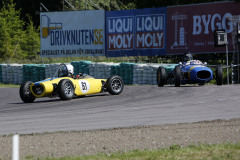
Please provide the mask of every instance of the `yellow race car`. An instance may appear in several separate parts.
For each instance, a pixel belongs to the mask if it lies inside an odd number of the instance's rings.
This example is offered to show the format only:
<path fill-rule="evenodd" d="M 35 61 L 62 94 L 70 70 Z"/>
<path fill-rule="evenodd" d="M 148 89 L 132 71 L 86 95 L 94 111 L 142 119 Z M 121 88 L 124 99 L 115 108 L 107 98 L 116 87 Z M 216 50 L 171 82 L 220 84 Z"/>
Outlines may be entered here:
<path fill-rule="evenodd" d="M 73 66 L 69 64 L 60 64 L 60 65 L 54 75 L 50 78 L 34 83 L 30 81 L 23 83 L 20 87 L 19 91 L 20 97 L 24 103 L 33 103 L 36 98 L 45 97 L 52 97 L 59 96 L 63 100 L 69 100 L 76 96 L 81 96 L 99 93 L 104 92 L 108 92 L 113 95 L 119 95 L 123 91 L 124 85 L 122 78 L 119 76 L 112 76 L 107 79 L 96 79 L 88 75 L 81 74 L 77 75 L 73 75 Z"/>

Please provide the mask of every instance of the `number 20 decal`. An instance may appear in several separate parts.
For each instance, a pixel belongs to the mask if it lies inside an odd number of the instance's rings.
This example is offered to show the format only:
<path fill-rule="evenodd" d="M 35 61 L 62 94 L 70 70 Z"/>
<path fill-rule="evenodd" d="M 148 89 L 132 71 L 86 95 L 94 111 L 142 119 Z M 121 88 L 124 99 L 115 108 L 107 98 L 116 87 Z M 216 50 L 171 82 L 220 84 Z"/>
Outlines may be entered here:
<path fill-rule="evenodd" d="M 90 88 L 90 83 L 89 85 L 88 81 L 84 80 L 80 80 L 79 83 L 81 92 L 83 93 L 87 93 L 88 92 Z"/>

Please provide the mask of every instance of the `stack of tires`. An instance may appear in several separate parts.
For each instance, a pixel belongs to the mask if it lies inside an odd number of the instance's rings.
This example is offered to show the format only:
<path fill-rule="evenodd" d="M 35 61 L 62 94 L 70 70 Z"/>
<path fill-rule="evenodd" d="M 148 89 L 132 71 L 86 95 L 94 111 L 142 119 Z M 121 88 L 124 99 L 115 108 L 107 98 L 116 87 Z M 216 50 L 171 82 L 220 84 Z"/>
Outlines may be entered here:
<path fill-rule="evenodd" d="M 24 81 L 33 81 L 33 77 L 32 79 L 33 75 L 33 72 L 32 71 L 33 65 L 31 64 L 24 64 L 23 67 L 23 77 Z"/>
<path fill-rule="evenodd" d="M 83 71 L 79 73 L 82 73 L 90 75 L 89 74 L 89 66 L 91 63 L 91 61 L 80 61 L 80 71 Z"/>
<path fill-rule="evenodd" d="M 89 75 L 94 77 L 95 79 L 95 72 L 94 67 L 95 69 L 95 63 L 93 62 L 89 64 Z"/>
<path fill-rule="evenodd" d="M 1 65 L 2 67 L 2 82 L 4 83 L 8 83 L 7 74 L 7 64 L 3 64 Z"/>
<path fill-rule="evenodd" d="M 2 83 L 3 82 L 2 77 L 2 64 L 0 64 L 0 83 Z"/>
<path fill-rule="evenodd" d="M 27 64 L 23 65 L 23 71 L 22 73 L 24 82 L 25 81 L 30 81 L 35 82 L 45 79 L 46 76 L 45 65 L 30 64 Z"/>
<path fill-rule="evenodd" d="M 74 75 L 78 75 L 76 74 L 80 73 L 79 66 L 79 61 L 72 61 L 71 64 L 74 68 Z"/>
<path fill-rule="evenodd" d="M 61 63 L 57 63 L 55 64 L 46 64 L 45 67 L 45 79 L 48 78 L 52 77 L 55 73 L 60 64 Z"/>
<path fill-rule="evenodd" d="M 104 66 L 104 70 L 103 77 L 105 77 L 105 79 L 106 79 L 111 76 L 111 69 L 112 63 L 105 63 Z"/>
<path fill-rule="evenodd" d="M 102 75 L 104 75 L 105 67 L 105 63 L 95 63 L 94 73 L 95 73 L 94 77 L 97 78 L 101 79 L 106 78 Z"/>
<path fill-rule="evenodd" d="M 19 70 L 18 72 L 19 69 L 17 69 L 23 65 L 15 64 L 8 64 L 7 67 L 6 72 L 7 70 L 7 82 L 5 83 L 17 84 L 21 83 L 22 82 L 22 79 L 21 80 L 21 82 L 20 83 L 20 79 L 21 77 L 22 78 L 23 77 L 21 76 L 20 78 L 19 73 L 18 74 Z"/>
<path fill-rule="evenodd" d="M 143 84 L 143 66 L 145 66 L 145 64 L 134 64 L 133 71 L 133 84 Z"/>
<path fill-rule="evenodd" d="M 115 63 L 116 64 L 112 64 L 111 67 L 111 75 L 118 75 L 119 77 L 120 73 L 120 65 Z"/>
<path fill-rule="evenodd" d="M 0 67 L 0 83 L 6 83 L 15 84 L 19 84 L 23 82 L 22 67 L 22 65 L 20 64 L 1 64 Z"/>
<path fill-rule="evenodd" d="M 15 84 L 19 84 L 23 83 L 23 65 L 19 64 L 15 64 L 11 66 L 11 70 L 12 70 L 14 71 L 10 73 L 13 75 L 11 75 L 13 78 L 11 83 Z"/>
<path fill-rule="evenodd" d="M 35 77 L 37 81 L 44 80 L 45 78 L 45 65 L 38 65 L 34 68 L 36 68 L 36 77 Z"/>
<path fill-rule="evenodd" d="M 157 71 L 159 66 L 157 65 L 152 65 L 152 85 L 157 85 L 157 77 L 156 79 L 157 75 Z"/>
<path fill-rule="evenodd" d="M 89 68 L 90 68 L 91 61 L 73 61 L 72 60 L 71 65 L 73 65 L 74 69 L 74 75 L 76 75 L 80 73 L 90 74 Z"/>
<path fill-rule="evenodd" d="M 122 78 L 124 82 L 124 84 L 133 84 L 133 71 L 134 63 L 121 63 L 120 66 L 120 75 Z"/>
<path fill-rule="evenodd" d="M 120 75 L 120 67 L 118 63 L 108 63 L 100 62 L 96 63 L 92 62 L 93 63 L 89 64 L 89 75 L 93 76 L 94 78 L 105 79 L 106 79 L 112 75 Z"/>

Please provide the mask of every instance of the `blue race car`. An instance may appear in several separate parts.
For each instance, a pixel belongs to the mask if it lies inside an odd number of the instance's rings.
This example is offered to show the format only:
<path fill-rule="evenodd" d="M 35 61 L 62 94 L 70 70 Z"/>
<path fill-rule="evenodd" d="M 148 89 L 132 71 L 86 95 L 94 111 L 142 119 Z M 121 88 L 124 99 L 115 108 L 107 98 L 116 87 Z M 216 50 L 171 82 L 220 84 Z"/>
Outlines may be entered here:
<path fill-rule="evenodd" d="M 178 87 L 182 84 L 196 84 L 203 85 L 209 82 L 215 78 L 217 82 L 217 85 L 222 85 L 223 83 L 222 65 L 217 65 L 216 70 L 214 75 L 212 70 L 206 66 L 202 62 L 198 60 L 193 60 L 191 59 L 183 63 L 180 62 L 169 74 L 166 74 L 166 72 L 165 68 L 160 66 L 158 69 L 157 74 L 157 83 L 159 87 L 163 87 L 166 83 L 167 84 L 175 83 L 175 86 Z"/>

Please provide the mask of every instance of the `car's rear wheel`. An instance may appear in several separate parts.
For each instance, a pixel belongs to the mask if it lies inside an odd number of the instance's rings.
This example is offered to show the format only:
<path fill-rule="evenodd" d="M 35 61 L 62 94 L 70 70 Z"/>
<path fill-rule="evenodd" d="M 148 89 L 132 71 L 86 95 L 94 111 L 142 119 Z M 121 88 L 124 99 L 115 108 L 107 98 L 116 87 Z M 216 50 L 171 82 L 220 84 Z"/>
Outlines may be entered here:
<path fill-rule="evenodd" d="M 33 83 L 30 81 L 26 81 L 28 82 L 23 82 L 25 83 L 21 84 L 19 92 L 20 96 L 20 98 L 21 98 L 23 102 L 27 103 L 31 103 L 34 102 L 35 98 L 31 92 L 30 89 L 30 85 Z"/>
<path fill-rule="evenodd" d="M 181 82 L 181 71 L 180 66 L 175 66 L 174 72 L 174 76 L 175 86 L 178 87 L 180 86 Z"/>
<path fill-rule="evenodd" d="M 122 78 L 119 76 L 112 76 L 108 78 L 106 82 L 106 88 L 109 93 L 113 95 L 118 95 L 123 91 L 124 85 Z"/>
<path fill-rule="evenodd" d="M 60 81 L 58 85 L 58 89 L 57 91 L 60 98 L 60 99 L 65 100 L 71 100 L 73 98 L 74 94 L 74 86 L 72 82 L 68 79 L 64 79 Z"/>
<path fill-rule="evenodd" d="M 223 83 L 223 79 L 222 66 L 221 65 L 217 65 L 216 70 L 216 79 L 217 85 L 222 85 Z"/>
<path fill-rule="evenodd" d="M 159 87 L 163 87 L 165 85 L 166 81 L 166 71 L 164 67 L 159 67 L 157 73 L 157 83 Z"/>

